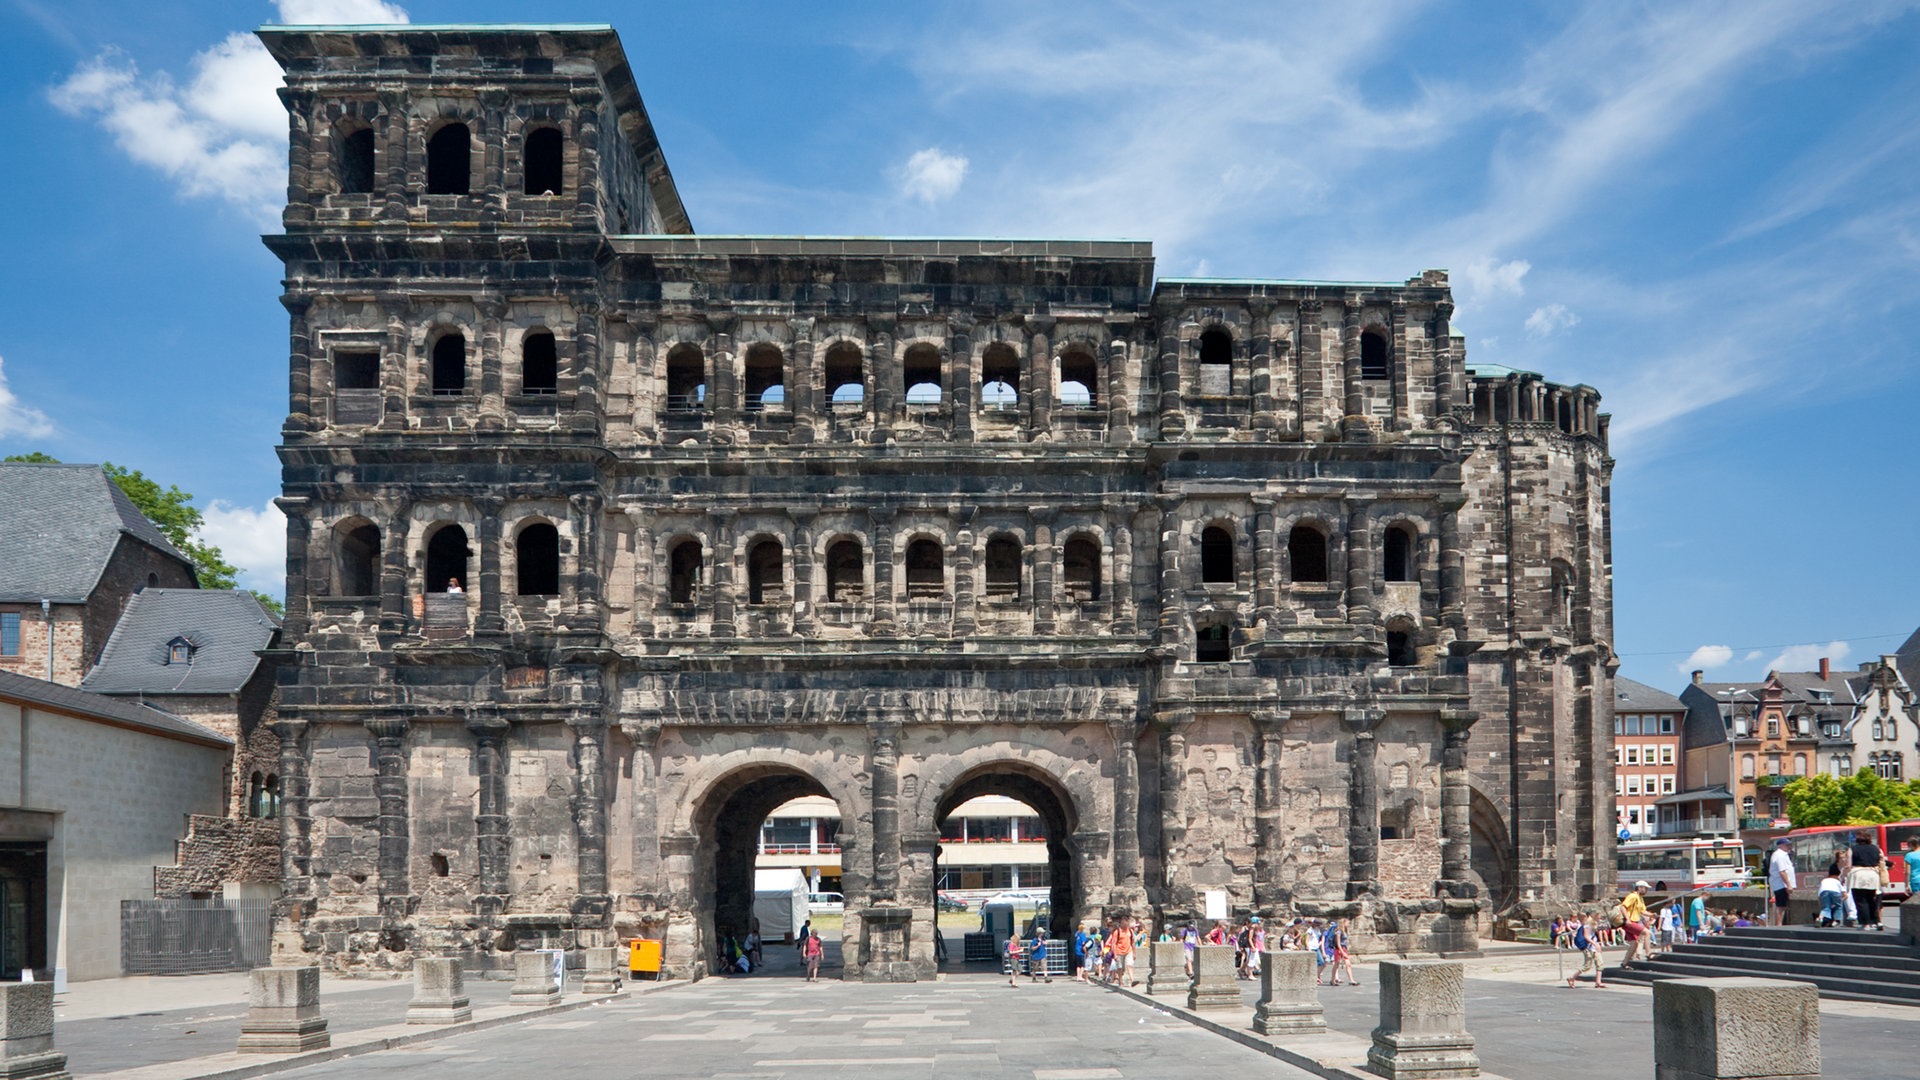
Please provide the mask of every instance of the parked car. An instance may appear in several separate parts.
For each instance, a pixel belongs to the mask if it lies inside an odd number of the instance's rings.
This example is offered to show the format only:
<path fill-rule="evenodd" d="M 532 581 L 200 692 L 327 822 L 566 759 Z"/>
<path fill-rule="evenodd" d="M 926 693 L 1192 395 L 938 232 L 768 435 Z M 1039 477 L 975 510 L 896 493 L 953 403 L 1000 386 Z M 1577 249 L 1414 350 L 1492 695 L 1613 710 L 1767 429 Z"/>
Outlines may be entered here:
<path fill-rule="evenodd" d="M 1006 890 L 989 897 L 984 903 L 996 903 L 1007 904 L 1019 907 L 1029 907 L 1048 904 L 1051 897 L 1050 889 L 1022 889 L 1020 890 Z"/>
<path fill-rule="evenodd" d="M 824 914 L 844 914 L 844 894 L 836 892 L 809 893 L 808 904 L 808 912 L 813 915 Z"/>
<path fill-rule="evenodd" d="M 968 910 L 968 905 L 966 901 L 943 892 L 937 892 L 936 897 L 936 908 L 940 911 L 951 911 L 956 912 Z"/>

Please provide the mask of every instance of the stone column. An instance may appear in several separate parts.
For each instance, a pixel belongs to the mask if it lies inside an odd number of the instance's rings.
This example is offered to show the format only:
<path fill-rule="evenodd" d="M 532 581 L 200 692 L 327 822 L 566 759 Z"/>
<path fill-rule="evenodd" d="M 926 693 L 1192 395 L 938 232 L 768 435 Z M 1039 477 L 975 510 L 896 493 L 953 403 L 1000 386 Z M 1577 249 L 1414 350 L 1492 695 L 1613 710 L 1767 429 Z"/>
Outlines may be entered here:
<path fill-rule="evenodd" d="M 1457 961 L 1419 961 L 1383 960 L 1379 965 L 1380 1024 L 1373 1031 L 1368 1057 L 1368 1069 L 1390 1080 L 1437 1080 L 1441 1078 L 1472 1078 L 1480 1075 L 1474 1040 L 1465 1027 L 1464 967 Z"/>
<path fill-rule="evenodd" d="M 407 549 L 412 540 L 409 534 L 410 501 L 403 499 L 392 504 L 390 516 L 383 522 L 380 612 L 380 629 L 383 633 L 395 635 L 403 633 L 407 628 L 409 617 L 407 609 Z"/>
<path fill-rule="evenodd" d="M 1130 523 L 1133 510 L 1127 507 L 1109 508 L 1109 520 L 1114 522 L 1112 530 L 1112 556 L 1110 565 L 1111 631 L 1118 635 L 1131 635 L 1138 630 L 1137 614 L 1134 609 L 1133 569 L 1133 533 Z"/>
<path fill-rule="evenodd" d="M 602 99 L 598 91 L 590 85 L 574 88 L 570 96 L 573 113 L 574 139 L 578 163 L 577 170 L 576 203 L 573 215 L 575 228 L 602 233 L 615 230 L 620 224 L 617 219 L 602 222 L 599 203 L 599 108 Z M 637 228 L 640 223 L 628 223 Z"/>
<path fill-rule="evenodd" d="M 869 766 L 871 777 L 873 841 L 873 879 L 870 891 L 874 903 L 894 900 L 898 891 L 900 843 L 898 756 L 899 724 L 881 721 L 868 724 L 871 746 Z"/>
<path fill-rule="evenodd" d="M 1342 353 L 1344 380 L 1344 409 L 1343 438 L 1351 438 L 1356 434 L 1355 427 L 1364 413 L 1365 406 L 1361 362 L 1361 323 L 1362 309 L 1357 300 L 1350 299 L 1344 304 L 1342 332 Z"/>
<path fill-rule="evenodd" d="M 509 1004 L 527 1006 L 545 1006 L 560 1003 L 564 989 L 555 979 L 552 956 L 545 952 L 521 951 L 514 954 L 514 981 L 509 997 Z"/>
<path fill-rule="evenodd" d="M 1467 881 L 1471 865 L 1470 799 L 1468 750 L 1472 727 L 1479 717 L 1477 712 L 1442 712 L 1440 719 L 1445 731 L 1441 778 L 1441 876 L 1444 881 L 1462 883 Z"/>
<path fill-rule="evenodd" d="M 1454 307 L 1450 302 L 1442 301 L 1435 304 L 1430 342 L 1434 376 L 1435 406 L 1435 418 L 1453 418 L 1461 405 L 1459 389 L 1455 382 L 1452 362 L 1450 318 Z"/>
<path fill-rule="evenodd" d="M 1028 366 L 1030 379 L 1031 418 L 1029 428 L 1029 438 L 1036 438 L 1050 430 L 1054 382 L 1054 365 L 1051 353 L 1050 337 L 1057 322 L 1052 317 L 1028 317 L 1025 322 L 1030 333 Z"/>
<path fill-rule="evenodd" d="M 1240 1008 L 1242 1004 L 1234 960 L 1234 949 L 1228 945 L 1211 946 L 1201 945 L 1195 948 L 1193 980 L 1187 994 L 1187 1008 L 1196 1011 Z"/>
<path fill-rule="evenodd" d="M 1382 718 L 1379 712 L 1368 709 L 1348 709 L 1343 712 L 1342 726 L 1351 733 L 1353 741 L 1349 785 L 1348 871 L 1347 896 L 1349 900 L 1379 892 L 1378 864 L 1379 836 L 1378 813 L 1377 744 L 1374 730 Z"/>
<path fill-rule="evenodd" d="M 634 581 L 633 612 L 633 633 L 639 637 L 651 636 L 655 631 L 654 618 L 661 592 L 658 586 L 654 535 L 650 527 L 652 515 L 648 509 L 627 506 L 624 511 L 631 525 L 633 536 Z"/>
<path fill-rule="evenodd" d="M 487 218 L 498 221 L 504 217 L 506 202 L 505 161 L 505 113 L 509 100 L 505 90 L 497 89 L 482 89 L 478 94 L 481 109 L 472 128 L 473 140 L 481 144 L 482 152 L 479 192 L 483 197 L 482 211 Z"/>
<path fill-rule="evenodd" d="M 50 982 L 0 983 L 0 1077 L 39 1080 L 71 1080 L 66 1055 L 55 1050 L 54 984 Z"/>
<path fill-rule="evenodd" d="M 463 1023 L 472 1020 L 472 1010 L 469 997 L 465 994 L 462 968 L 459 959 L 434 957 L 419 957 L 413 961 L 414 991 L 406 1012 L 406 1022 L 410 1025 Z"/>
<path fill-rule="evenodd" d="M 1186 426 L 1181 389 L 1181 366 L 1180 359 L 1183 346 L 1180 335 L 1180 325 L 1176 319 L 1168 318 L 1161 321 L 1157 340 L 1158 354 L 1157 375 L 1159 394 L 1159 432 L 1162 439 L 1176 438 L 1184 434 Z"/>
<path fill-rule="evenodd" d="M 596 905 L 604 907 L 608 893 L 607 868 L 607 820 L 603 754 L 607 725 L 600 715 L 578 715 L 569 721 L 574 731 L 574 791 L 571 808 L 576 833 L 578 877 L 575 913 L 591 913 Z"/>
<path fill-rule="evenodd" d="M 1392 398 L 1390 406 L 1392 430 L 1403 431 L 1412 427 L 1412 411 L 1410 407 L 1411 375 L 1407 342 L 1408 309 L 1405 300 L 1397 299 L 1391 303 L 1389 327 L 1391 336 L 1390 355 L 1390 383 Z"/>
<path fill-rule="evenodd" d="M 734 581 L 734 565 L 735 559 L 733 527 L 735 512 L 729 509 L 711 511 L 713 544 L 712 572 L 711 577 L 713 594 L 711 635 L 717 638 L 732 638 L 737 633 L 735 624 L 737 597 Z"/>
<path fill-rule="evenodd" d="M 1271 336 L 1271 319 L 1273 308 L 1269 303 L 1253 307 L 1250 343 L 1250 394 L 1252 401 L 1251 427 L 1256 430 L 1273 430 L 1276 426 L 1272 388 L 1273 346 Z"/>
<path fill-rule="evenodd" d="M 574 330 L 572 372 L 574 379 L 573 409 L 566 419 L 568 429 L 578 432 L 596 434 L 602 431 L 604 407 L 600 398 L 602 356 L 600 323 L 601 307 L 590 295 L 573 297 L 576 318 Z"/>
<path fill-rule="evenodd" d="M 407 419 L 409 386 L 412 373 L 408 358 L 411 337 L 406 318 L 410 306 L 405 299 L 390 297 L 382 299 L 381 308 L 386 318 L 386 337 L 380 369 L 380 381 L 383 399 L 382 418 L 378 426 L 381 430 L 397 432 L 405 430 Z"/>
<path fill-rule="evenodd" d="M 469 716 L 466 725 L 475 738 L 475 768 L 477 779 L 476 850 L 478 869 L 478 894 L 474 899 L 475 910 L 482 915 L 499 913 L 503 909 L 510 890 L 509 874 L 510 840 L 508 829 L 506 737 L 509 730 L 509 722 L 496 716 L 477 714 Z"/>
<path fill-rule="evenodd" d="M 601 597 L 603 593 L 600 553 L 603 502 L 600 494 L 588 492 L 571 495 L 568 500 L 575 532 L 575 553 L 571 576 L 571 587 L 566 589 L 562 610 L 571 612 L 566 626 L 572 630 L 595 631 L 603 629 Z"/>
<path fill-rule="evenodd" d="M 818 421 L 818 406 L 815 397 L 815 348 L 812 337 L 814 322 L 811 318 L 798 318 L 787 321 L 793 337 L 792 352 L 792 379 L 789 385 L 788 397 L 794 421 L 790 441 L 796 444 L 812 443 L 816 437 Z"/>
<path fill-rule="evenodd" d="M 281 496 L 273 500 L 283 513 L 286 524 L 287 559 L 286 574 L 287 587 L 285 613 L 282 622 L 282 640 L 290 645 L 305 641 L 310 628 L 310 597 L 315 592 L 314 571 L 310 558 L 311 530 L 311 501 L 305 498 Z M 323 549 L 323 559 L 330 558 L 331 552 Z"/>
<path fill-rule="evenodd" d="M 289 292 L 280 298 L 290 315 L 289 344 L 290 348 L 289 413 L 282 431 L 297 432 L 317 430 L 325 426 L 331 418 L 331 409 L 324 403 L 315 400 L 313 372 L 314 368 L 314 353 L 309 315 L 313 301 L 313 297 Z"/>
<path fill-rule="evenodd" d="M 712 389 L 712 429 L 719 443 L 722 432 L 730 432 L 736 422 L 737 383 L 735 346 L 733 336 L 726 331 L 733 326 L 735 321 L 731 316 L 709 320 L 714 332 L 711 339 Z"/>
<path fill-rule="evenodd" d="M 372 740 L 373 780 L 378 807 L 378 860 L 379 891 L 382 914 L 390 918 L 404 917 L 410 892 L 409 853 L 410 823 L 408 804 L 408 759 L 405 743 L 409 722 L 401 717 L 368 720 L 365 725 Z"/>
<path fill-rule="evenodd" d="M 1108 730 L 1113 743 L 1114 780 L 1113 875 L 1117 892 L 1138 893 L 1141 900 L 1145 898 L 1141 877 L 1139 839 L 1139 777 L 1136 745 L 1139 735 L 1139 724 L 1132 716 L 1124 720 L 1109 720 Z M 1115 901 L 1125 906 L 1127 900 Z"/>
<path fill-rule="evenodd" d="M 478 414 L 480 430 L 502 430 L 505 426 L 504 322 L 508 309 L 506 302 L 498 297 L 485 297 L 478 302 L 481 317 L 479 337 L 480 369 Z"/>
<path fill-rule="evenodd" d="M 874 576 L 872 606 L 872 633 L 881 636 L 891 636 L 897 632 L 893 563 L 895 510 L 870 510 L 869 515 L 874 564 Z"/>
<path fill-rule="evenodd" d="M 1279 865 L 1282 843 L 1282 789 L 1281 760 L 1284 747 L 1283 732 L 1290 715 L 1288 710 L 1269 709 L 1255 713 L 1254 724 L 1257 741 L 1257 770 L 1255 776 L 1255 837 L 1254 908 L 1270 918 L 1291 896 L 1280 881 Z"/>
<path fill-rule="evenodd" d="M 790 516 L 793 522 L 793 576 L 790 592 L 793 632 L 802 637 L 812 636 L 818 631 L 813 600 L 815 575 L 813 513 L 806 511 L 791 511 Z"/>
<path fill-rule="evenodd" d="M 328 153 L 334 140 L 323 135 L 320 156 L 323 163 L 319 171 L 314 168 L 316 142 L 314 138 L 314 93 L 284 89 L 280 93 L 288 115 L 288 204 L 283 213 L 283 223 L 309 223 L 314 219 L 313 207 L 334 185 L 325 178 L 325 163 L 335 155 Z M 323 178 L 316 184 L 316 171 Z M 332 125 L 322 125 L 323 132 Z"/>
<path fill-rule="evenodd" d="M 310 790 L 307 764 L 308 755 L 304 744 L 309 724 L 283 712 L 270 725 L 279 745 L 279 772 L 281 792 L 282 889 L 289 898 L 304 898 L 311 895 Z"/>
<path fill-rule="evenodd" d="M 501 514 L 504 508 L 504 500 L 493 495 L 474 498 L 474 507 L 478 516 L 477 539 L 480 557 L 480 572 L 477 590 L 480 610 L 475 623 L 475 633 L 501 633 L 506 629 L 502 611 L 505 588 L 502 566 L 503 547 Z"/>
<path fill-rule="evenodd" d="M 1457 640 L 1465 636 L 1466 626 L 1464 607 L 1465 580 L 1464 551 L 1458 507 L 1446 510 L 1441 522 L 1439 565 L 1440 607 L 1439 622 L 1447 632 L 1447 641 Z"/>
<path fill-rule="evenodd" d="M 977 592 L 975 579 L 976 565 L 974 559 L 976 536 L 970 526 L 976 509 L 972 503 L 949 505 L 948 513 L 956 528 L 954 547 L 954 585 L 953 636 L 960 637 L 972 634 L 977 626 Z"/>
<path fill-rule="evenodd" d="M 1656 1080 L 1818 1080 L 1821 1075 L 1819 996 L 1812 983 L 1749 977 L 1722 977 L 1664 980 L 1653 984 L 1654 1055 Z"/>
<path fill-rule="evenodd" d="M 950 368 L 951 392 L 949 396 L 952 413 L 952 437 L 955 444 L 972 442 L 974 417 L 976 382 L 971 331 L 974 324 L 969 320 L 950 318 L 948 348 Z"/>
<path fill-rule="evenodd" d="M 901 371 L 893 334 L 894 324 L 889 317 L 883 320 L 870 320 L 867 368 L 871 393 L 869 406 L 874 420 L 872 440 L 876 445 L 889 441 L 900 419 L 899 412 L 904 406 L 904 388 L 900 387 Z"/>
<path fill-rule="evenodd" d="M 1350 513 L 1346 540 L 1347 594 L 1347 621 L 1354 626 L 1372 625 L 1376 616 L 1373 604 L 1374 564 L 1374 541 L 1370 511 L 1361 506 Z"/>
<path fill-rule="evenodd" d="M 1159 711 L 1157 718 L 1161 726 L 1161 760 L 1160 799 L 1162 811 L 1160 845 L 1166 894 L 1162 902 L 1171 907 L 1190 901 L 1182 873 L 1183 845 L 1186 829 L 1184 805 L 1184 786 L 1186 766 L 1186 730 L 1193 724 L 1194 714 L 1190 708 Z"/>
<path fill-rule="evenodd" d="M 1054 507 L 1049 506 L 1033 506 L 1028 509 L 1033 531 L 1032 541 L 1034 625 L 1036 635 L 1044 637 L 1054 632 L 1058 596 L 1057 592 L 1056 569 L 1059 559 L 1053 540 Z"/>
<path fill-rule="evenodd" d="M 1105 388 L 1108 419 L 1108 442 L 1116 444 L 1132 442 L 1128 365 L 1129 350 L 1126 335 L 1131 326 L 1115 325 L 1105 371 L 1107 384 Z"/>
<path fill-rule="evenodd" d="M 1327 1029 L 1323 1008 L 1318 999 L 1314 954 L 1305 951 L 1268 949 L 1261 957 L 1261 994 L 1254 1013 L 1253 1030 L 1262 1035 L 1322 1033 Z"/>
<path fill-rule="evenodd" d="M 376 185 L 383 198 L 379 217 L 386 222 L 405 222 L 408 217 L 409 194 L 420 194 L 424 187 L 409 191 L 409 148 L 411 125 L 409 115 L 409 101 L 406 95 L 396 90 L 378 92 L 378 113 L 375 125 L 376 137 L 381 143 L 376 159 L 377 165 L 384 166 L 384 181 Z"/>
<path fill-rule="evenodd" d="M 662 729 L 658 716 L 649 715 L 632 720 L 622 720 L 621 729 L 631 741 L 631 780 L 633 797 L 632 892 L 643 895 L 657 895 L 665 891 L 662 875 L 657 798 L 659 782 L 656 752 Z"/>
<path fill-rule="evenodd" d="M 1184 944 L 1178 941 L 1154 941 L 1149 943 L 1149 974 L 1145 993 L 1151 996 L 1187 992 L 1191 979 L 1185 969 Z"/>
<path fill-rule="evenodd" d="M 1183 641 L 1182 617 L 1186 608 L 1184 597 L 1187 586 L 1182 564 L 1181 522 L 1176 515 L 1181 502 L 1177 496 L 1164 495 L 1156 497 L 1154 508 L 1157 512 L 1158 528 L 1158 645 L 1163 649 L 1171 649 Z"/>
<path fill-rule="evenodd" d="M 249 980 L 249 1009 L 243 1021 L 237 1047 L 238 1052 L 284 1054 L 305 1052 L 330 1046 L 327 1021 L 321 1014 L 319 1003 L 319 968 L 310 967 L 268 967 L 251 970 Z"/>
<path fill-rule="evenodd" d="M 1256 619 L 1269 630 L 1276 624 L 1279 601 L 1279 561 L 1281 557 L 1281 545 L 1276 534 L 1276 498 L 1266 495 L 1255 495 L 1254 500 L 1254 541 L 1253 548 Z"/>

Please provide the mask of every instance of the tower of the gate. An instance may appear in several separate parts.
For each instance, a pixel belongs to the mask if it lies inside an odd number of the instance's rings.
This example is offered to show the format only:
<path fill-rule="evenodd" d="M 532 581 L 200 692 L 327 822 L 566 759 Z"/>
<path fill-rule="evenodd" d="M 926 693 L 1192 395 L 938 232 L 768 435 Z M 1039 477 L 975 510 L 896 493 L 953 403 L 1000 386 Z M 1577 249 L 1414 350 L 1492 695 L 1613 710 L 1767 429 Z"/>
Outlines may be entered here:
<path fill-rule="evenodd" d="M 265 27 L 260 35 L 288 75 L 290 202 L 270 248 L 284 261 L 292 378 L 281 448 L 290 550 L 281 711 L 287 900 L 276 947 L 338 967 L 399 966 L 424 953 L 504 967 L 514 949 L 662 936 L 671 971 L 698 975 L 750 918 L 752 859 L 766 812 L 801 794 L 838 804 L 849 976 L 904 979 L 929 974 L 942 818 L 976 794 L 1013 795 L 1038 811 L 1056 919 L 1189 912 L 1213 889 L 1244 910 L 1354 915 L 1368 944 L 1457 948 L 1496 909 L 1596 899 L 1611 882 L 1611 604 L 1605 423 L 1592 389 L 1467 363 L 1444 272 L 1393 282 L 1157 281 L 1146 242 L 694 236 L 615 32 L 592 26 Z"/>

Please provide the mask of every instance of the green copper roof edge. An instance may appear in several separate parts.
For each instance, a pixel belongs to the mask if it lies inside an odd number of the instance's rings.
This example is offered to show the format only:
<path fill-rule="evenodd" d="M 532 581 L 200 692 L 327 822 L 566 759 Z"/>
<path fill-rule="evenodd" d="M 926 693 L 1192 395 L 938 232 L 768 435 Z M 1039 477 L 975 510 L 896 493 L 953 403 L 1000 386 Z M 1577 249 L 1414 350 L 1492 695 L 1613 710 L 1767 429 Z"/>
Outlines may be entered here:
<path fill-rule="evenodd" d="M 1042 237 L 998 236 L 807 234 L 610 234 L 609 239 L 694 241 L 701 240 L 769 240 L 794 241 L 883 241 L 950 242 L 1042 243 L 1097 243 L 1152 244 L 1151 240 L 1132 238 Z"/>
<path fill-rule="evenodd" d="M 1157 280 L 1164 284 L 1197 285 L 1271 285 L 1298 286 L 1302 285 L 1323 286 L 1357 286 L 1383 288 L 1393 288 L 1426 287 L 1418 284 L 1410 285 L 1405 281 L 1364 281 L 1300 279 L 1163 277 Z"/>
<path fill-rule="evenodd" d="M 510 31 L 527 32 L 540 31 L 563 32 L 614 31 L 612 24 L 566 23 L 547 24 L 527 23 L 501 23 L 385 24 L 283 24 L 267 23 L 258 27 L 256 32 L 434 32 L 457 31 Z"/>

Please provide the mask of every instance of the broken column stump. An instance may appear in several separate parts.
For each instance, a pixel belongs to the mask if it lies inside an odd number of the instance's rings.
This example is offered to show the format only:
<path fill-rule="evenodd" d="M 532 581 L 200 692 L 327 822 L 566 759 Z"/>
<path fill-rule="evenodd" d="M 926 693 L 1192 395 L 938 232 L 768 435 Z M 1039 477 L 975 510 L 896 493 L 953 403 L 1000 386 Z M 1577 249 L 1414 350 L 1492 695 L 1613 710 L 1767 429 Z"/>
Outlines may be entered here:
<path fill-rule="evenodd" d="M 67 1056 L 54 1050 L 54 1025 L 53 984 L 49 982 L 0 984 L 0 1080 L 72 1080 L 67 1068 Z"/>
<path fill-rule="evenodd" d="M 237 1050 L 242 1053 L 297 1053 L 329 1047 L 328 1021 L 321 1014 L 319 1000 L 319 969 L 313 966 L 256 968 L 250 972 L 249 1009 L 243 1021 Z"/>
<path fill-rule="evenodd" d="M 1326 1030 L 1323 1007 L 1318 998 L 1314 957 L 1312 953 L 1296 950 L 1287 951 L 1267 950 L 1261 958 L 1261 995 L 1255 1010 L 1253 1029 L 1263 1035 L 1295 1033 L 1320 1033 Z"/>
<path fill-rule="evenodd" d="M 618 963 L 619 950 L 611 947 L 583 949 L 584 969 L 582 991 L 587 994 L 608 995 L 623 993 L 623 984 Z"/>
<path fill-rule="evenodd" d="M 1191 981 L 1185 969 L 1184 945 L 1179 941 L 1165 942 L 1151 942 L 1149 958 L 1150 965 L 1146 993 L 1152 995 L 1186 992 Z"/>
<path fill-rule="evenodd" d="M 1193 981 L 1188 991 L 1187 1008 L 1195 1010 L 1238 1008 L 1242 1005 L 1233 948 L 1229 946 L 1202 946 L 1195 949 Z"/>
<path fill-rule="evenodd" d="M 414 961 L 414 993 L 407 1010 L 406 1019 L 407 1024 L 445 1024 L 466 1022 L 472 1019 L 470 1000 L 464 992 L 463 973 L 460 962 L 450 958 L 419 958 Z"/>
<path fill-rule="evenodd" d="M 1653 986 L 1655 1080 L 1816 1080 L 1820 1077 L 1819 1004 L 1817 987 L 1810 983 L 1744 977 L 1661 980 Z"/>
<path fill-rule="evenodd" d="M 1368 1068 L 1379 1075 L 1396 1080 L 1439 1080 L 1443 1078 L 1473 1078 L 1481 1075 L 1474 1040 L 1465 1027 L 1464 966 L 1456 961 L 1382 961 L 1379 966 L 1380 1023 L 1372 1032 L 1372 1044 L 1368 1053 Z"/>
<path fill-rule="evenodd" d="M 561 1000 L 562 991 L 555 978 L 552 956 L 544 952 L 523 951 L 514 954 L 515 980 L 509 996 L 509 1003 L 515 1005 L 541 1006 L 557 1004 Z"/>

